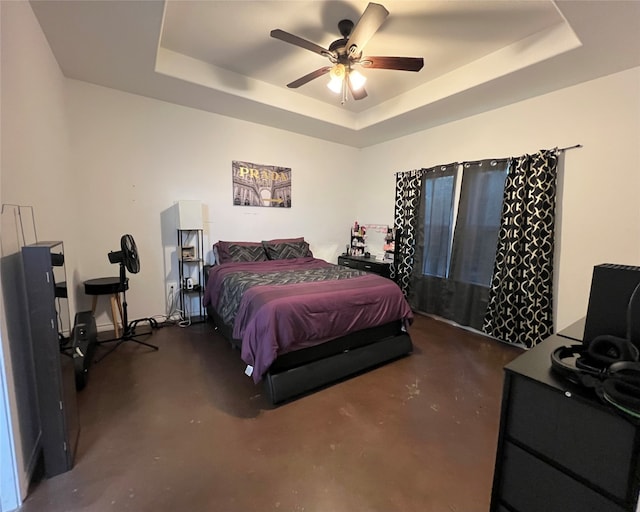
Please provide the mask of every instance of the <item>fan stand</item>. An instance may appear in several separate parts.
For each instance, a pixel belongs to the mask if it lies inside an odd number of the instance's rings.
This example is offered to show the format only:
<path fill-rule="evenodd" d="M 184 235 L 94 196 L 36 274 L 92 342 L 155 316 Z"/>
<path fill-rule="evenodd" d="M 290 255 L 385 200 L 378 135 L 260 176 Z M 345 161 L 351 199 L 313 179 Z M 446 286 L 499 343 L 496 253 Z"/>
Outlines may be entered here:
<path fill-rule="evenodd" d="M 131 341 L 150 348 L 156 351 L 159 350 L 159 347 L 141 340 L 137 337 L 151 335 L 154 328 L 158 328 L 158 324 L 156 320 L 152 318 L 144 318 L 138 319 L 128 322 L 126 295 L 126 269 L 123 261 L 119 262 L 120 268 L 119 276 L 123 295 L 123 333 L 120 337 L 95 342 L 99 345 L 112 342 L 118 342 L 99 358 L 95 360 L 96 364 L 110 354 L 122 344 L 126 341 Z M 149 322 L 148 323 L 152 331 L 137 334 L 134 332 L 139 323 Z"/>

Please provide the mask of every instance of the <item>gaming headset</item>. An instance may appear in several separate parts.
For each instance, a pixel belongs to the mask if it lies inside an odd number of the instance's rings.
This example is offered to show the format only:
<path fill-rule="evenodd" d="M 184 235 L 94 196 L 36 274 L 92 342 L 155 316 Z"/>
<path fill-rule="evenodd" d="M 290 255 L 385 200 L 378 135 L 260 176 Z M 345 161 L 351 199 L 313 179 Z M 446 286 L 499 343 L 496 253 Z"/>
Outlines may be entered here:
<path fill-rule="evenodd" d="M 587 388 L 593 388 L 602 400 L 614 406 L 623 412 L 636 418 L 640 418 L 640 353 L 637 347 L 627 339 L 609 335 L 601 335 L 594 338 L 586 348 L 582 345 L 560 346 L 552 352 L 551 357 L 552 369 L 567 380 Z"/>

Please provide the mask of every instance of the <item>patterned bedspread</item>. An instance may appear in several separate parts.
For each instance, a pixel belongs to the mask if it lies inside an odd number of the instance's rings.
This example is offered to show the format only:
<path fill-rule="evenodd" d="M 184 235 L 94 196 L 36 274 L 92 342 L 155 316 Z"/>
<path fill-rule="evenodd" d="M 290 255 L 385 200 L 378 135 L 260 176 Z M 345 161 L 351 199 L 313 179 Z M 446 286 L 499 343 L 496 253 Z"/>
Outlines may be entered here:
<path fill-rule="evenodd" d="M 242 359 L 253 368 L 253 380 L 258 382 L 278 355 L 317 344 L 355 331 L 401 319 L 410 322 L 413 318 L 411 310 L 398 286 L 390 280 L 380 276 L 336 265 L 314 258 L 298 258 L 261 262 L 226 263 L 211 268 L 205 292 L 204 304 L 213 306 L 226 324 L 233 326 L 233 337 L 242 341 Z"/>
<path fill-rule="evenodd" d="M 268 271 L 260 273 L 247 271 L 233 272 L 226 273 L 222 278 L 221 283 L 222 294 L 219 300 L 220 308 L 218 312 L 226 324 L 232 325 L 244 294 L 246 290 L 254 286 L 281 285 L 300 284 L 300 283 L 346 279 L 366 275 L 365 272 L 335 265 L 329 265 L 318 268 L 302 268 Z"/>

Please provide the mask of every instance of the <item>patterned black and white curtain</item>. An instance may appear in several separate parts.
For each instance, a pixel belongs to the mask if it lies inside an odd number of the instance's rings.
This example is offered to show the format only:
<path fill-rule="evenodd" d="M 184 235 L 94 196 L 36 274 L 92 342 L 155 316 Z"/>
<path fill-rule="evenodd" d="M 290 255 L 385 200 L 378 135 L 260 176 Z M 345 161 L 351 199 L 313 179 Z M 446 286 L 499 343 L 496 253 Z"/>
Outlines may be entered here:
<path fill-rule="evenodd" d="M 414 261 L 418 208 L 420 204 L 421 177 L 425 169 L 396 173 L 394 224 L 396 235 L 395 245 L 396 249 L 395 258 L 391 268 L 391 276 L 397 283 L 406 297 L 409 289 L 411 274 L 413 269 Z"/>
<path fill-rule="evenodd" d="M 557 165 L 558 161 L 557 150 L 543 150 L 533 155 L 524 155 L 516 159 L 509 172 L 506 180 L 496 259 L 489 296 L 489 302 L 483 325 L 484 332 L 499 339 L 528 347 L 532 347 L 553 333 L 553 270 Z"/>

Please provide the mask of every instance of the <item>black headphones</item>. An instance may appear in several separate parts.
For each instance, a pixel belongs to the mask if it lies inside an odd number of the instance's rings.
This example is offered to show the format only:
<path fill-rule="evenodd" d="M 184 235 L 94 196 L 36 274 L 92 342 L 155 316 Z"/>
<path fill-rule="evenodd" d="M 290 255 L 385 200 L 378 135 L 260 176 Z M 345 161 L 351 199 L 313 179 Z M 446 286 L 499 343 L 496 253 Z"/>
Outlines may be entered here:
<path fill-rule="evenodd" d="M 637 362 L 640 358 L 640 354 L 638 348 L 627 339 L 609 335 L 601 335 L 594 338 L 589 344 L 586 350 L 576 361 L 576 367 L 590 369 L 595 367 L 600 370 L 606 369 L 615 362 L 626 361 Z"/>
<path fill-rule="evenodd" d="M 608 335 L 601 335 L 593 339 L 586 348 L 582 345 L 575 345 L 559 347 L 552 352 L 551 357 L 552 369 L 564 378 L 576 384 L 589 388 L 594 388 L 599 397 L 628 414 L 640 419 L 640 352 L 636 346 L 626 339 Z"/>
<path fill-rule="evenodd" d="M 587 387 L 594 387 L 595 383 L 594 379 L 600 378 L 600 372 L 577 368 L 576 361 L 583 353 L 585 349 L 582 345 L 571 345 L 569 346 L 562 346 L 555 349 L 551 355 L 552 370 L 568 381 Z"/>
<path fill-rule="evenodd" d="M 640 363 L 623 361 L 614 363 L 608 368 L 609 378 L 603 381 L 602 386 L 602 396 L 605 400 L 637 418 L 640 417 Z"/>

